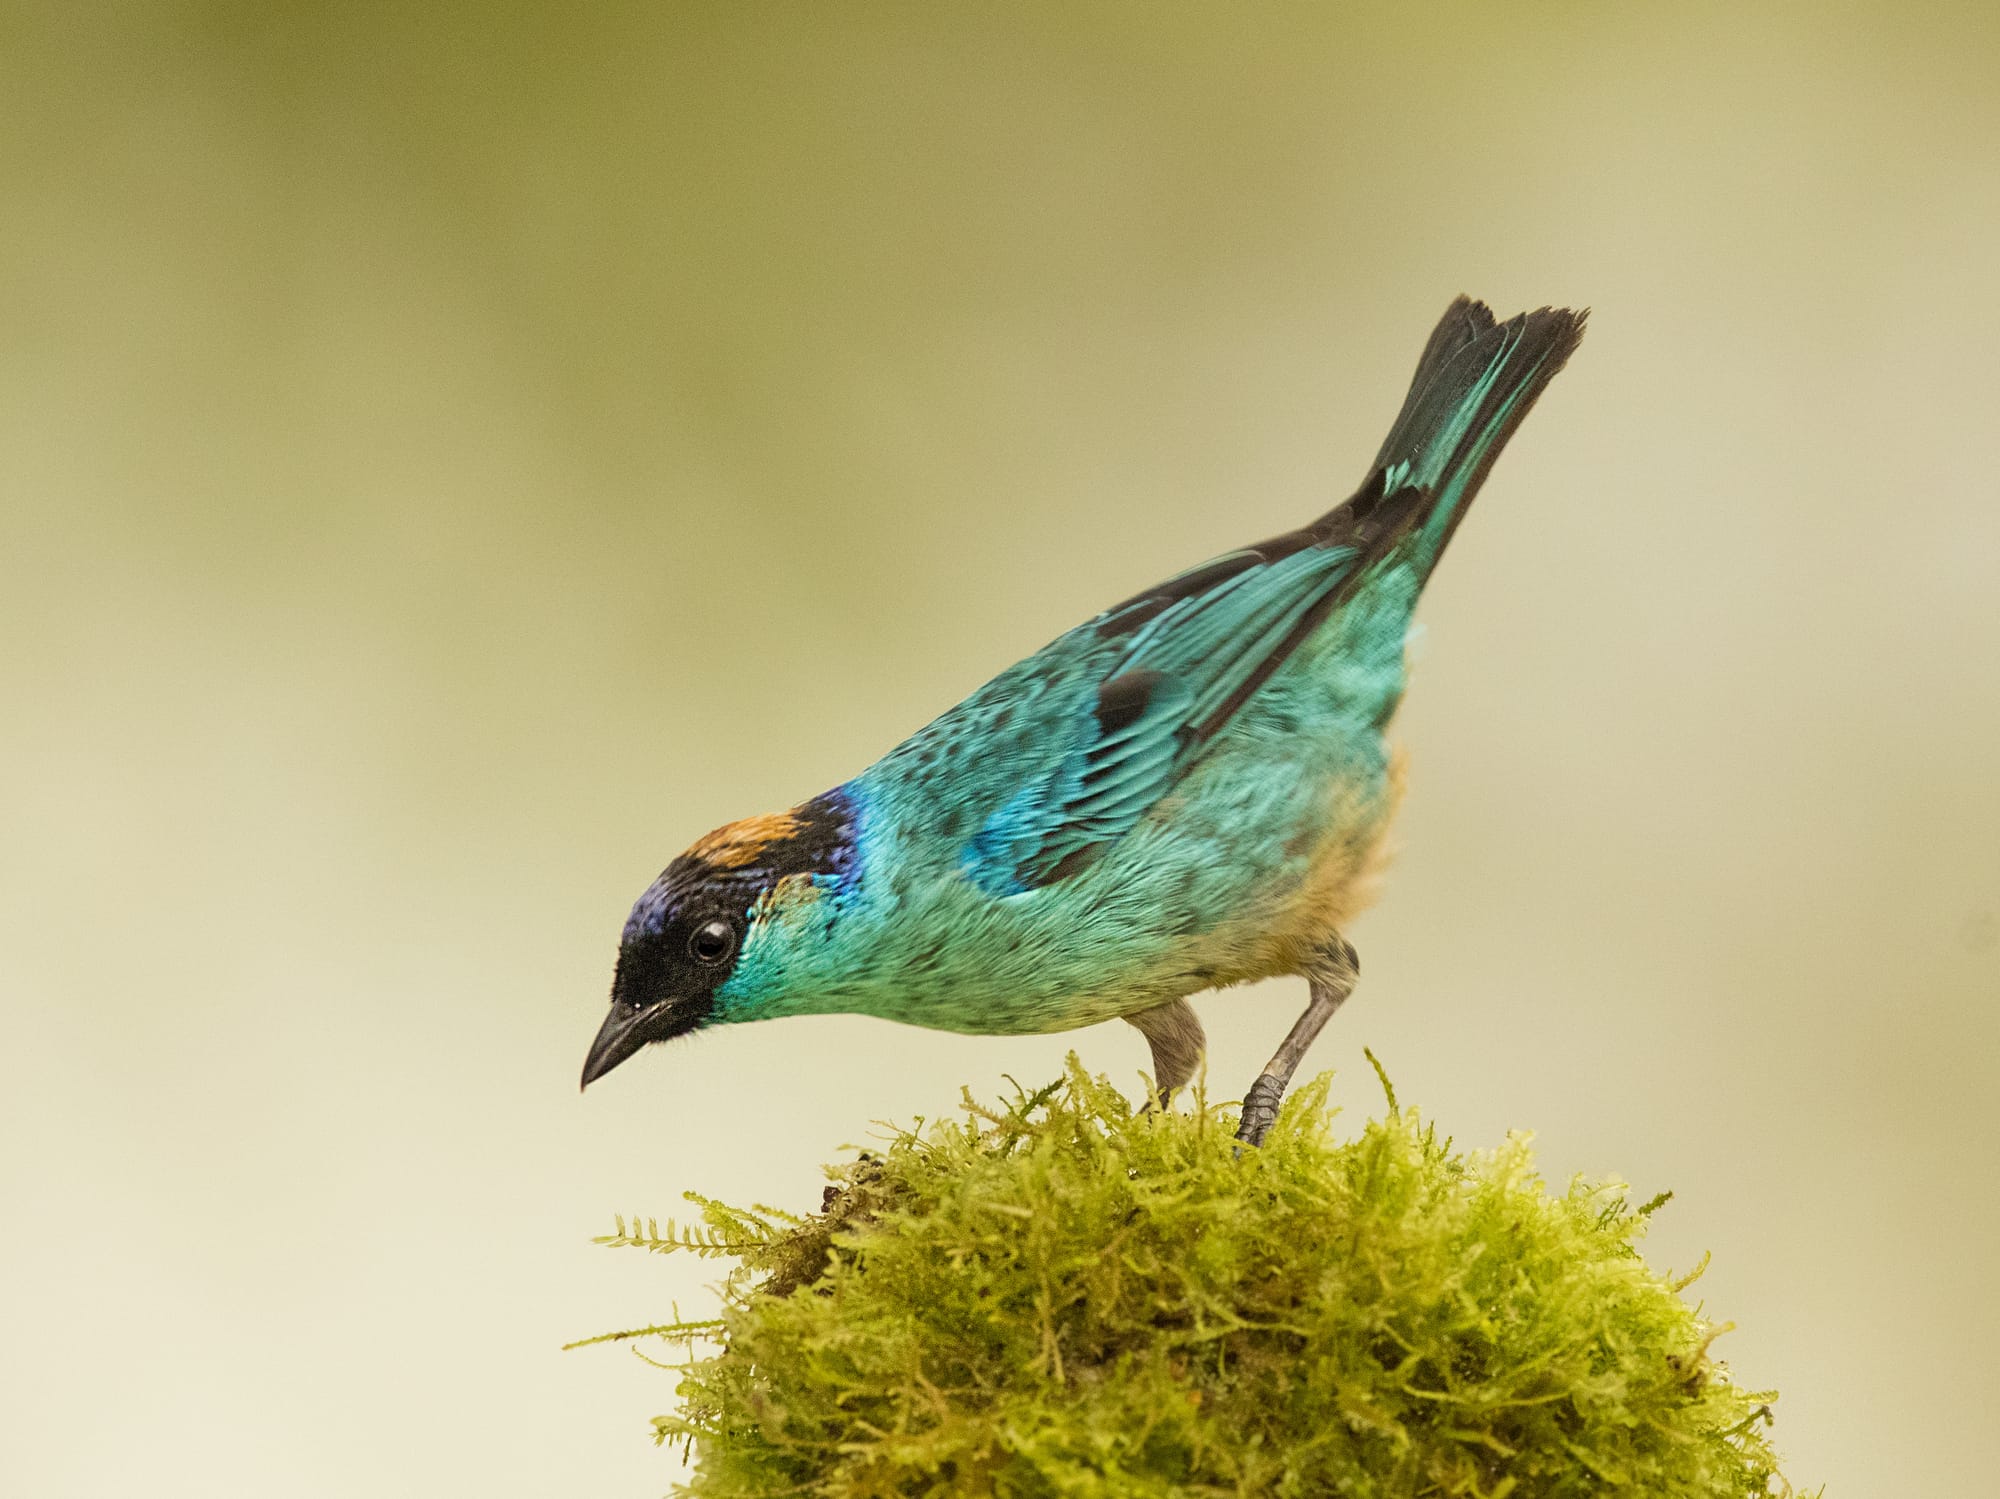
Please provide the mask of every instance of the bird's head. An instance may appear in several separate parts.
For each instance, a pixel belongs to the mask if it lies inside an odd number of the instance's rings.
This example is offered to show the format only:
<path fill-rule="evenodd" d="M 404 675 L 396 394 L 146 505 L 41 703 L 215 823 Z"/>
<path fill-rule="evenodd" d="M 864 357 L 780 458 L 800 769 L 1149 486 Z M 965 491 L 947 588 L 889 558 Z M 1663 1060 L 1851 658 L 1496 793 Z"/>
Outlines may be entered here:
<path fill-rule="evenodd" d="M 851 796 L 838 788 L 787 813 L 755 817 L 728 825 L 702 838 L 669 865 L 636 902 L 623 930 L 608 1015 L 588 1053 L 581 1079 L 585 1087 L 651 1043 L 687 1034 L 717 1018 L 720 997 L 749 983 L 752 971 L 783 969 L 771 950 L 795 935 L 808 908 L 820 907 L 854 877 L 856 824 Z"/>

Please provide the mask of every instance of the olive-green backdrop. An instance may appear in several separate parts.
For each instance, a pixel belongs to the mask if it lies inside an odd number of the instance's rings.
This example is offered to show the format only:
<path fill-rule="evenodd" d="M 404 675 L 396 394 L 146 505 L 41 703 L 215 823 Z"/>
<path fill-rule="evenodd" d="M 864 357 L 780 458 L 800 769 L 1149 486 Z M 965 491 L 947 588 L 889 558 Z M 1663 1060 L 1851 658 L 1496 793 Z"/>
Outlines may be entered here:
<path fill-rule="evenodd" d="M 1403 733 L 1414 762 L 1399 869 L 1358 938 L 1365 985 L 1310 1058 L 1353 1112 L 1380 1107 L 1362 1044 L 1461 1142 L 1535 1129 L 1550 1173 L 1611 1172 L 1678 1195 L 1649 1244 L 1664 1267 L 1715 1257 L 1701 1290 L 1740 1378 L 1783 1387 L 1777 1436 L 1796 1476 L 1841 1496 L 1982 1493 L 1996 1469 L 1995 1085 L 2000 1059 L 2000 14 L 1988 4 L 872 5 L 8 4 L 0 8 L 0 1491 L 26 1496 L 656 1495 L 677 1470 L 645 1440 L 673 1381 L 618 1351 L 557 1352 L 563 1339 L 699 1306 L 711 1269 L 592 1249 L 614 1211 L 674 1212 L 682 1188 L 810 1207 L 820 1160 L 889 1119 L 1052 1076 L 1067 1047 L 1135 1086 L 1145 1049 L 1127 1027 L 996 1042 L 827 1018 L 709 1035 L 575 1091 L 629 900 L 695 834 L 834 784 L 991 673 L 1102 605 L 1211 552 L 1300 523 L 1360 479 L 1432 322 L 1453 294 L 1594 306 L 1588 342 L 1510 450 L 1436 580 Z M 1302 1003 L 1296 984 L 1203 999 L 1218 1091 L 1240 1089 Z"/>

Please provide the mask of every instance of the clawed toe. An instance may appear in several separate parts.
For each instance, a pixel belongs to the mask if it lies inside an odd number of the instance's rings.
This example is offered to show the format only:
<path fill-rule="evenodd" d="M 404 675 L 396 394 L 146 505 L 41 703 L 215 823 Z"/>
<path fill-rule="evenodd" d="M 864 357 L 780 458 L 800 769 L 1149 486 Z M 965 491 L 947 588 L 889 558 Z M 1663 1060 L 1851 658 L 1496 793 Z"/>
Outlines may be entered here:
<path fill-rule="evenodd" d="M 1260 1146 L 1276 1118 L 1285 1085 L 1267 1073 L 1259 1076 L 1246 1093 L 1235 1138 L 1244 1145 Z"/>

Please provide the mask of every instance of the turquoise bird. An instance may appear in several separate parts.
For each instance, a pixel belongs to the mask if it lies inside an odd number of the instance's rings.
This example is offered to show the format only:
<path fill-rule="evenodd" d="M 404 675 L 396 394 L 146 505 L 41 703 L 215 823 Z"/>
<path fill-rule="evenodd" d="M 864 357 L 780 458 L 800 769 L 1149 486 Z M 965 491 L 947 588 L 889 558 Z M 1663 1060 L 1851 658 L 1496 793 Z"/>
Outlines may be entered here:
<path fill-rule="evenodd" d="M 1115 605 L 1004 672 L 846 783 L 789 811 L 734 822 L 696 841 L 640 896 L 624 926 L 609 1010 L 582 1070 L 585 1087 L 646 1046 L 705 1027 L 807 1014 L 856 1013 L 968 1034 L 1042 1034 L 1122 1017 L 1149 1041 L 1162 1098 L 1191 1079 L 1206 1044 L 1189 995 L 1286 974 L 1306 978 L 1310 1003 L 1243 1100 L 1238 1137 L 1260 1143 L 1303 1053 L 1355 985 L 1359 963 L 1343 934 L 1378 886 L 1404 775 L 1385 735 L 1406 685 L 1405 644 L 1419 594 L 1505 443 L 1581 340 L 1584 313 L 1548 308 L 1499 323 L 1485 305 L 1460 297 L 1430 336 L 1403 407 L 1358 493 L 1305 528 L 1222 555 Z"/>

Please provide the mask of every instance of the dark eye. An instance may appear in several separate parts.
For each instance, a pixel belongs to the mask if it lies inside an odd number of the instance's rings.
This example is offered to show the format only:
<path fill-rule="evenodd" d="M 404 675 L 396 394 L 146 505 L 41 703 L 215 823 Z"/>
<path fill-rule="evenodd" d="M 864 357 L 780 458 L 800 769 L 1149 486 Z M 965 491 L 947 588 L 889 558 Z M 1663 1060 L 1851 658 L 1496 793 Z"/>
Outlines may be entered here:
<path fill-rule="evenodd" d="M 688 951 L 695 960 L 704 964 L 715 964 L 724 961 L 734 952 L 737 942 L 736 929 L 729 922 L 717 919 L 710 921 L 697 928 L 689 938 Z"/>

